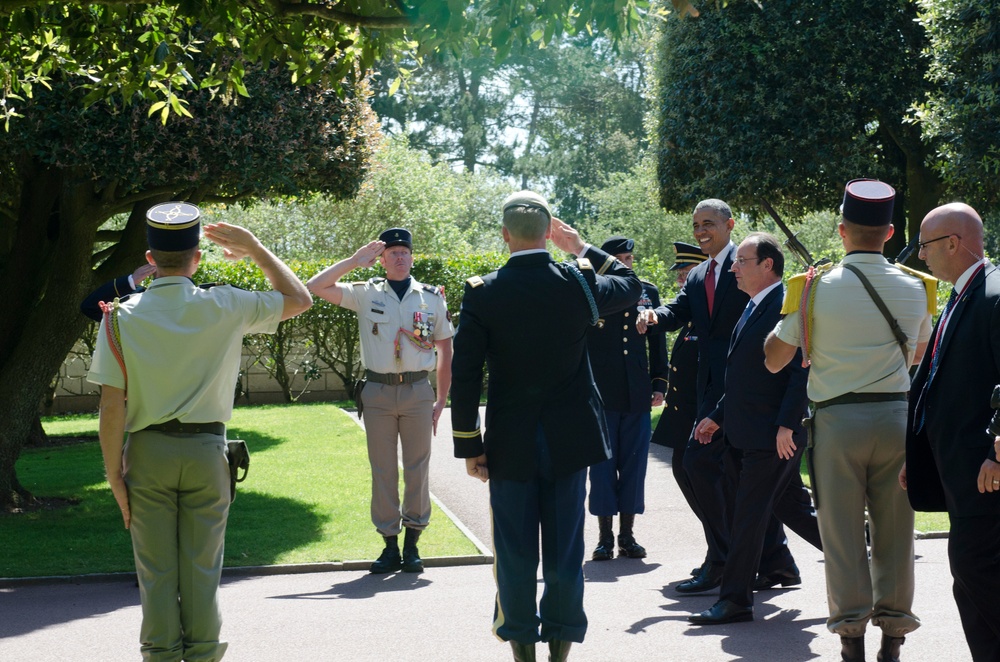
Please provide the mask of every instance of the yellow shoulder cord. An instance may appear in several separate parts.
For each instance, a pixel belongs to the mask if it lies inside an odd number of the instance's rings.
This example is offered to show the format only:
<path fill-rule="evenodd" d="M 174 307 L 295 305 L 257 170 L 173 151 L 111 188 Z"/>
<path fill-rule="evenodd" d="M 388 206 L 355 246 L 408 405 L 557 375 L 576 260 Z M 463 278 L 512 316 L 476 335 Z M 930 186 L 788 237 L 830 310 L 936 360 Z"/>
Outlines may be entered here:
<path fill-rule="evenodd" d="M 815 287 L 817 272 L 815 266 L 810 266 L 807 271 L 799 308 L 800 314 L 800 327 L 801 343 L 803 352 L 802 367 L 807 368 L 811 364 L 810 354 L 812 319 L 815 295 Z"/>

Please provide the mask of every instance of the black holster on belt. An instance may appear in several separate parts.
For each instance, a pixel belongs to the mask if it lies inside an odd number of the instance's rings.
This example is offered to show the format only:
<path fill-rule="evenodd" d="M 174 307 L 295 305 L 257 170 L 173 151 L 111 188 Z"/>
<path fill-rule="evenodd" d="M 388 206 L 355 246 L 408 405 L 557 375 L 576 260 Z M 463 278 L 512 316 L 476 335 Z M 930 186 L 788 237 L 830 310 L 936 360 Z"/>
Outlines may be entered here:
<path fill-rule="evenodd" d="M 806 433 L 806 448 L 804 452 L 806 460 L 807 472 L 809 476 L 810 480 L 814 508 L 818 509 L 818 490 L 817 479 L 814 462 L 815 444 L 814 414 L 807 410 L 805 418 L 803 418 L 802 423 Z"/>
<path fill-rule="evenodd" d="M 236 490 L 236 483 L 244 481 L 248 473 L 249 465 L 249 454 L 247 444 L 242 440 L 231 440 L 227 442 L 227 455 L 230 474 L 231 502 L 235 500 Z M 239 474 L 240 470 L 242 470 L 242 475 Z"/>
<path fill-rule="evenodd" d="M 367 379 L 363 378 L 355 382 L 353 393 L 353 398 L 357 409 L 358 419 L 362 418 L 363 409 L 362 392 L 367 382 Z"/>

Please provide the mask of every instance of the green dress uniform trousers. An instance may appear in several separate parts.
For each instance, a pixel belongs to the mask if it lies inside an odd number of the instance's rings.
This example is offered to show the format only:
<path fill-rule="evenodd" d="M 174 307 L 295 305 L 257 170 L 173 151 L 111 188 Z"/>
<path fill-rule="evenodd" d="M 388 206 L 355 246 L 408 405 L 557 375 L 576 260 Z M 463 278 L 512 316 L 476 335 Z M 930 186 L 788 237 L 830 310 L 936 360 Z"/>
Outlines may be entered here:
<path fill-rule="evenodd" d="M 230 502 L 229 473 L 224 436 L 211 434 L 176 434 L 145 430 L 130 434 L 124 449 L 124 477 L 129 490 L 130 526 L 143 613 L 140 635 L 142 658 L 151 662 L 206 662 L 220 660 L 229 644 L 219 641 L 221 618 L 217 595 L 222 569 L 225 532 Z"/>

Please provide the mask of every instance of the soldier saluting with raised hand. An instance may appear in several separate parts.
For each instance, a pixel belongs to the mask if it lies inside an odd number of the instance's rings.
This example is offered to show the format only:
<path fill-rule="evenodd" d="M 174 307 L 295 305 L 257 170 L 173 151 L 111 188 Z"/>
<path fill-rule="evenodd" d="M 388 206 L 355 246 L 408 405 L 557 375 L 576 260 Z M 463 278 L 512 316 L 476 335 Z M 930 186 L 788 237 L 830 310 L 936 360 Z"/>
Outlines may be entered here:
<path fill-rule="evenodd" d="M 411 232 L 402 228 L 393 228 L 309 280 L 307 286 L 314 295 L 357 313 L 365 379 L 357 397 L 359 412 L 363 411 L 372 475 L 371 515 L 373 524 L 384 540 L 383 552 L 370 568 L 372 573 L 421 572 L 423 568 L 416 542 L 430 520 L 431 508 L 428 477 L 432 435 L 444 407 L 451 381 L 452 329 L 442 289 L 420 283 L 410 275 L 413 263 Z M 371 267 L 378 261 L 385 270 L 386 277 L 351 283 L 339 283 L 340 279 L 354 269 Z M 398 449 L 402 449 L 404 492 L 401 504 L 398 486 Z M 429 372 L 437 369 L 437 397 L 428 379 Z M 399 553 L 398 534 L 405 528 L 403 551 Z"/>

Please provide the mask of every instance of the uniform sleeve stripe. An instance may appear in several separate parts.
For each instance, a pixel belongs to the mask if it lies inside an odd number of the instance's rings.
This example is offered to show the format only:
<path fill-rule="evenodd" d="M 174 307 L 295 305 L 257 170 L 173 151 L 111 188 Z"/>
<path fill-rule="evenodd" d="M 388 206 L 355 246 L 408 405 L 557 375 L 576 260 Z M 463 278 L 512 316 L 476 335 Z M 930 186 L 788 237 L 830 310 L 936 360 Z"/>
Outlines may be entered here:
<path fill-rule="evenodd" d="M 468 432 L 453 430 L 453 437 L 460 439 L 471 439 L 478 438 L 481 433 L 479 428 L 474 431 Z"/>
<path fill-rule="evenodd" d="M 602 275 L 615 263 L 616 259 L 614 256 L 609 256 L 598 271 L 598 274 Z"/>

